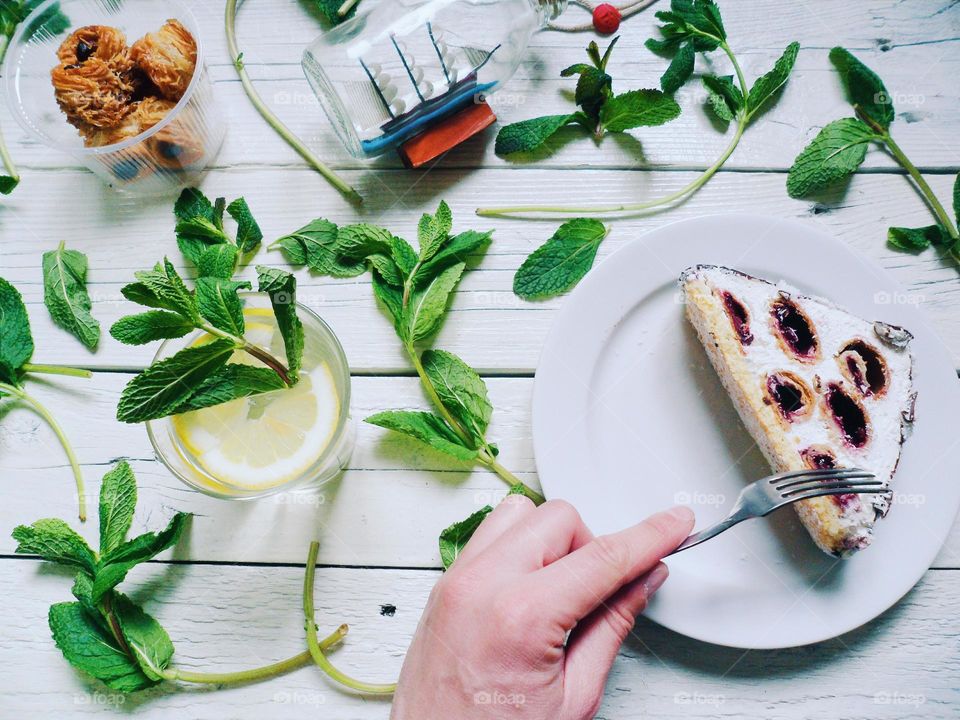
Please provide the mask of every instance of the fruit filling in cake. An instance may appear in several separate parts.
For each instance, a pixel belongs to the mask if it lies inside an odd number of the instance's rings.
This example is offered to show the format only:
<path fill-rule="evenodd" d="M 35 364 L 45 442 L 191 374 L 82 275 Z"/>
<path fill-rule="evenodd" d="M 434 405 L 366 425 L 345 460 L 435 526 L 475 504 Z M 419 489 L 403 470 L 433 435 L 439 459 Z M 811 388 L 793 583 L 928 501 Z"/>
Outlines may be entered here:
<path fill-rule="evenodd" d="M 794 288 L 758 279 L 728 268 L 698 265 L 681 274 L 687 316 L 745 425 L 775 471 L 853 467 L 868 469 L 889 484 L 896 470 L 907 428 L 913 420 L 912 357 L 909 348 L 910 332 L 882 322 L 868 322 L 823 299 L 804 295 Z M 830 554 L 846 556 L 871 544 L 875 522 L 887 513 L 890 496 L 845 494 L 808 499 L 793 505 L 817 545 Z M 768 322 L 751 322 L 751 318 L 768 318 Z"/>

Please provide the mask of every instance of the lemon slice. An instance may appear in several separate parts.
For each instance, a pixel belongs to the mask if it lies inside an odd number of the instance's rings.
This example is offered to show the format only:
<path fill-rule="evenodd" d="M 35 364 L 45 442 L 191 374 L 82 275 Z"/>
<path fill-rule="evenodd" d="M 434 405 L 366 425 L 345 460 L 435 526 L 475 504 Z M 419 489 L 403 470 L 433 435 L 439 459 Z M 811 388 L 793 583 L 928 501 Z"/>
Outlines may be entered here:
<path fill-rule="evenodd" d="M 309 471 L 324 454 L 334 435 L 340 411 L 340 405 L 334 379 L 327 363 L 323 362 L 301 372 L 299 382 L 292 388 L 239 399 L 212 407 L 173 416 L 172 426 L 185 459 L 219 484 L 243 490 L 261 490 L 276 487 L 297 479 Z M 245 335 L 248 340 L 282 354 L 282 338 L 274 326 L 257 321 L 257 308 L 245 312 L 248 319 Z M 238 352 L 231 358 L 231 362 L 259 365 L 248 353 Z"/>

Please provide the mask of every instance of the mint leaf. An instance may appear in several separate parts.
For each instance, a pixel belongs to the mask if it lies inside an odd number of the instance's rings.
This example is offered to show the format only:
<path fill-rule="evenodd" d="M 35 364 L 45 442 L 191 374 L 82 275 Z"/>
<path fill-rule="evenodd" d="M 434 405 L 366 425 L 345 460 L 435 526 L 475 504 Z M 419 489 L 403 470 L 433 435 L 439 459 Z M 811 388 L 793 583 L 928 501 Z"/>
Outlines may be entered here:
<path fill-rule="evenodd" d="M 65 243 L 61 242 L 57 249 L 43 254 L 42 261 L 44 288 L 44 301 L 55 324 L 71 333 L 90 349 L 96 349 L 100 335 L 100 323 L 89 314 L 92 306 L 86 287 L 86 280 L 88 264 L 86 256 L 82 252 L 65 249 Z"/>
<path fill-rule="evenodd" d="M 428 350 L 423 353 L 421 360 L 425 371 L 444 406 L 465 428 L 469 429 L 478 448 L 483 442 L 492 414 L 493 409 L 488 397 L 487 387 L 476 371 L 454 354 L 440 350 Z"/>
<path fill-rule="evenodd" d="M 123 594 L 115 593 L 112 599 L 112 608 L 119 622 L 122 634 L 130 650 L 143 673 L 153 681 L 160 681 L 164 679 L 163 671 L 167 668 L 174 652 L 174 647 L 167 633 L 154 618 Z"/>
<path fill-rule="evenodd" d="M 230 279 L 235 271 L 240 250 L 235 245 L 224 243 L 210 247 L 201 254 L 197 263 L 199 277 L 213 277 L 225 279 Z"/>
<path fill-rule="evenodd" d="M 798 42 L 792 42 L 787 47 L 782 55 L 776 62 L 772 70 L 758 78 L 748 92 L 746 103 L 747 116 L 753 116 L 760 108 L 764 104 L 774 96 L 787 81 L 795 63 L 800 46 Z"/>
<path fill-rule="evenodd" d="M 414 276 L 413 281 L 414 286 L 418 286 L 432 278 L 440 271 L 461 262 L 465 263 L 469 255 L 475 251 L 485 246 L 490 242 L 492 231 L 482 232 L 469 230 L 455 236 L 439 251 L 428 261 L 421 265 Z"/>
<path fill-rule="evenodd" d="M 338 232 L 337 249 L 339 254 L 346 258 L 359 260 L 376 253 L 389 255 L 392 250 L 392 234 L 387 230 L 381 227 L 365 223 L 342 226 Z"/>
<path fill-rule="evenodd" d="M 403 287 L 405 280 L 405 276 L 394 260 L 390 256 L 379 254 L 369 255 L 367 260 L 385 282 L 396 287 Z"/>
<path fill-rule="evenodd" d="M 573 116 L 568 114 L 539 117 L 506 125 L 499 130 L 495 143 L 495 154 L 500 155 L 507 155 L 519 152 L 530 152 L 540 147 L 560 129 L 572 121 Z"/>
<path fill-rule="evenodd" d="M 462 521 L 454 523 L 442 531 L 439 538 L 439 547 L 441 559 L 445 570 L 450 568 L 487 515 L 494 509 L 488 504 Z"/>
<path fill-rule="evenodd" d="M 84 539 L 64 522 L 58 519 L 41 519 L 28 526 L 20 525 L 13 530 L 12 537 L 19 543 L 15 551 L 19 554 L 35 554 L 49 561 L 78 567 L 93 575 L 97 562 L 95 554 Z"/>
<path fill-rule="evenodd" d="M 441 201 L 435 215 L 423 214 L 418 225 L 419 261 L 426 261 L 433 257 L 447 240 L 452 228 L 452 212 L 445 201 Z M 401 248 L 400 253 L 405 252 Z"/>
<path fill-rule="evenodd" d="M 693 73 L 695 61 L 695 50 L 692 42 L 686 42 L 680 45 L 669 66 L 660 79 L 660 84 L 664 93 L 672 94 L 685 84 Z"/>
<path fill-rule="evenodd" d="M 96 603 L 110 590 L 122 581 L 130 569 L 153 558 L 160 553 L 176 544 L 190 515 L 186 513 L 178 512 L 173 517 L 167 527 L 159 533 L 149 532 L 138 536 L 121 544 L 100 558 L 100 564 L 94 577 L 92 598 Z"/>
<path fill-rule="evenodd" d="M 896 116 L 891 98 L 882 81 L 877 75 L 848 51 L 841 47 L 834 47 L 829 54 L 829 58 L 836 68 L 850 103 L 882 128 L 887 129 Z"/>
<path fill-rule="evenodd" d="M 119 342 L 130 345 L 142 345 L 157 340 L 183 337 L 195 329 L 194 324 L 179 314 L 162 310 L 157 310 L 124 317 L 114 323 L 110 330 L 110 334 Z"/>
<path fill-rule="evenodd" d="M 477 458 L 477 450 L 465 447 L 455 433 L 442 418 L 427 412 L 405 411 L 386 411 L 367 417 L 364 422 L 412 437 L 443 453 L 465 462 Z"/>
<path fill-rule="evenodd" d="M 567 77 L 575 74 L 579 75 L 575 93 L 575 100 L 594 125 L 598 119 L 601 106 L 612 93 L 612 77 L 599 68 L 581 63 L 569 67 L 561 71 L 561 77 Z"/>
<path fill-rule="evenodd" d="M 799 198 L 821 190 L 856 171 L 863 161 L 870 142 L 879 138 L 869 126 L 856 118 L 846 118 L 828 123 L 809 145 L 798 155 L 788 173 L 787 184 L 788 195 Z"/>
<path fill-rule="evenodd" d="M 196 301 L 200 314 L 216 328 L 240 338 L 245 330 L 243 311 L 244 302 L 240 299 L 237 291 L 242 288 L 251 289 L 250 283 L 245 281 L 235 281 L 212 277 L 202 277 L 196 281 Z"/>
<path fill-rule="evenodd" d="M 937 224 L 919 228 L 889 227 L 887 237 L 888 244 L 895 249 L 908 252 L 918 252 L 924 250 L 932 244 L 937 245 L 947 242 L 949 235 Z"/>
<path fill-rule="evenodd" d="M 296 310 L 296 280 L 293 275 L 284 271 L 257 265 L 259 291 L 269 293 L 272 307 L 283 339 L 290 378 L 295 383 L 301 366 L 304 344 L 304 330 Z"/>
<path fill-rule="evenodd" d="M 361 274 L 365 269 L 365 264 L 362 260 L 344 261 L 338 257 L 338 227 L 333 223 L 324 219 L 315 219 L 295 232 L 282 237 L 276 242 L 281 248 L 288 261 L 295 265 L 307 265 L 313 271 L 337 277 L 351 277 Z"/>
<path fill-rule="evenodd" d="M 78 602 L 67 602 L 51 605 L 48 615 L 48 622 L 54 641 L 69 663 L 78 669 L 103 682 L 112 689 L 125 693 L 133 692 L 147 688 L 157 683 L 144 674 L 136 663 L 117 646 L 113 637 L 97 624 Z"/>
<path fill-rule="evenodd" d="M 14 189 L 16 188 L 19 183 L 19 179 L 6 175 L 0 175 L 0 194 L 7 195 L 11 194 Z"/>
<path fill-rule="evenodd" d="M 178 246 L 185 257 L 195 264 L 199 264 L 200 259 L 211 244 L 226 243 L 231 241 L 222 228 L 222 204 L 219 199 L 216 208 L 198 188 L 186 188 L 181 193 L 174 205 L 174 214 L 177 221 L 175 227 Z"/>
<path fill-rule="evenodd" d="M 106 555 L 123 543 L 132 523 L 137 500 L 136 479 L 127 461 L 120 461 L 112 470 L 105 474 L 102 480 L 99 499 L 99 519 L 100 551 L 101 555 Z"/>
<path fill-rule="evenodd" d="M 237 347 L 230 340 L 220 339 L 203 345 L 186 348 L 170 357 L 155 363 L 132 379 L 122 391 L 117 411 L 117 420 L 128 423 L 136 423 L 168 416 L 191 395 L 199 383 L 223 367 Z"/>
<path fill-rule="evenodd" d="M 587 273 L 593 265 L 599 246 L 609 230 L 599 221 L 587 218 L 578 218 L 562 224 L 550 239 L 530 255 L 519 268 L 514 278 L 513 292 L 525 299 L 541 299 L 562 294 L 576 285 Z"/>
<path fill-rule="evenodd" d="M 0 378 L 14 385 L 20 385 L 16 373 L 32 356 L 34 348 L 27 312 L 21 296 L 14 286 L 4 279 L 0 277 L 0 364 L 5 370 L 0 376 L 8 375 L 11 377 Z"/>
<path fill-rule="evenodd" d="M 170 261 L 166 257 L 162 263 L 158 263 L 151 271 L 141 271 L 134 274 L 139 282 L 125 287 L 121 291 L 128 299 L 152 307 L 171 310 L 193 320 L 200 320 L 193 294 L 188 289 Z"/>
<path fill-rule="evenodd" d="M 711 108 L 718 118 L 727 122 L 732 121 L 743 106 L 743 95 L 734 82 L 732 76 L 723 76 L 707 75 L 702 78 L 703 82 L 709 93 L 708 98 Z"/>
<path fill-rule="evenodd" d="M 174 414 L 178 414 L 213 406 L 241 398 L 287 388 L 277 372 L 271 369 L 229 362 L 226 366 L 201 382 L 189 397 L 175 409 Z"/>
<path fill-rule="evenodd" d="M 453 290 L 461 278 L 465 267 L 465 263 L 459 263 L 448 268 L 434 277 L 421 289 L 413 293 L 410 299 L 406 317 L 407 325 L 407 336 L 413 341 L 423 340 L 433 336 L 439 329 L 446 311 L 447 305 Z"/>
<path fill-rule="evenodd" d="M 726 40 L 727 35 L 721 19 L 719 8 L 713 0 L 671 0 L 671 11 L 684 23 L 691 28 L 698 30 L 721 40 Z"/>
<path fill-rule="evenodd" d="M 263 234 L 258 224 L 254 218 L 246 201 L 242 197 L 232 201 L 226 208 L 226 212 L 239 224 L 236 239 L 236 247 L 243 253 L 253 252 L 260 244 L 263 238 Z"/>
<path fill-rule="evenodd" d="M 397 332 L 401 333 L 403 316 L 402 299 L 402 291 L 397 287 L 392 286 L 384 279 L 380 275 L 375 269 L 372 275 L 372 283 L 373 291 L 375 296 L 385 308 L 392 321 Z"/>
<path fill-rule="evenodd" d="M 391 256 L 397 266 L 405 276 L 409 275 L 417 264 L 418 258 L 418 254 L 407 241 L 401 238 L 394 236 L 391 241 Z M 441 246 L 446 244 L 446 238 L 441 244 Z M 439 248 L 433 252 L 439 251 Z"/>
<path fill-rule="evenodd" d="M 76 574 L 71 591 L 91 620 L 96 623 L 99 627 L 108 633 L 110 632 L 109 625 L 100 610 L 93 601 L 93 585 L 91 576 L 83 572 Z"/>
<path fill-rule="evenodd" d="M 630 91 L 610 98 L 603 106 L 600 115 L 600 121 L 606 130 L 612 132 L 620 132 L 637 127 L 661 125 L 677 117 L 680 113 L 679 105 L 670 97 L 657 90 L 642 89 Z"/>

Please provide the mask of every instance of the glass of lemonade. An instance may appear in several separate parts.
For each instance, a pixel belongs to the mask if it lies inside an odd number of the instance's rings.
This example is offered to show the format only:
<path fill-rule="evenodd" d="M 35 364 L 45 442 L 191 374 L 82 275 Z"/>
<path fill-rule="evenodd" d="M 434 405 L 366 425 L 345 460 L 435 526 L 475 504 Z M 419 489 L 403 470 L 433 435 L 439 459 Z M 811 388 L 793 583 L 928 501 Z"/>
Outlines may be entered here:
<path fill-rule="evenodd" d="M 299 382 L 293 387 L 148 422 L 148 434 L 159 459 L 183 482 L 208 495 L 233 499 L 250 499 L 293 489 L 312 490 L 339 474 L 350 458 L 354 442 L 354 428 L 349 415 L 351 374 L 340 342 L 323 320 L 310 309 L 298 303 L 298 313 L 304 328 L 304 350 Z M 267 295 L 258 293 L 245 294 L 245 337 L 286 362 L 283 342 Z M 185 338 L 164 341 L 154 361 L 167 358 L 183 348 L 212 340 L 206 333 L 199 332 Z M 239 350 L 229 361 L 261 366 L 260 361 Z"/>

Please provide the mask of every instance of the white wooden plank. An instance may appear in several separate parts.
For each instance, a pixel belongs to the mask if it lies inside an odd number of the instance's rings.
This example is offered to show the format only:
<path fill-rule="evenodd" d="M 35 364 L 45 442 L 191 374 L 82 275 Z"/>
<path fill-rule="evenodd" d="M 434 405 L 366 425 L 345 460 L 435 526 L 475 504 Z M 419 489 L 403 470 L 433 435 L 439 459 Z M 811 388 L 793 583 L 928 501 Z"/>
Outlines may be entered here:
<path fill-rule="evenodd" d="M 817 646 L 774 652 L 748 652 L 701 644 L 665 630 L 642 618 L 615 662 L 599 720 L 653 717 L 670 719 L 717 718 L 868 717 L 878 719 L 952 718 L 960 696 L 955 680 L 960 670 L 960 625 L 954 612 L 960 597 L 957 571 L 933 571 L 895 608 L 863 628 Z M 40 562 L 1 560 L 0 579 L 8 590 L 3 648 L 17 654 L 0 681 L 5 711 L 11 717 L 84 718 L 115 712 L 151 719 L 186 714 L 195 720 L 328 717 L 358 720 L 388 717 L 389 701 L 353 697 L 330 685 L 319 671 L 308 667 L 267 682 L 226 689 L 166 686 L 121 700 L 119 696 L 71 669 L 53 644 L 46 623 L 47 605 L 69 599 L 70 574 L 40 567 Z M 175 665 L 197 671 L 243 669 L 288 657 L 303 649 L 301 603 L 302 567 L 153 565 L 133 570 L 125 586 L 167 629 L 176 647 Z M 352 627 L 345 643 L 333 658 L 341 667 L 366 680 L 394 680 L 436 574 L 428 571 L 319 569 L 317 580 L 318 623 L 323 630 L 345 621 Z M 380 615 L 380 606 L 389 602 L 397 608 L 393 616 Z"/>
<path fill-rule="evenodd" d="M 358 428 L 357 447 L 345 477 L 323 489 L 322 495 L 286 494 L 249 503 L 215 500 L 188 489 L 155 460 L 144 427 L 117 423 L 113 418 L 119 392 L 129 375 L 97 373 L 91 381 L 63 380 L 46 387 L 35 383 L 33 391 L 59 415 L 81 461 L 94 513 L 100 478 L 118 457 L 131 458 L 140 486 L 140 505 L 134 531 L 157 530 L 177 508 L 196 513 L 188 538 L 175 553 L 177 559 L 285 563 L 300 561 L 307 539 L 317 532 L 322 537 L 321 561 L 328 564 L 439 567 L 436 537 L 442 528 L 487 504 L 495 504 L 507 490 L 503 482 L 485 470 L 470 471 L 461 465 L 406 439 L 358 421 L 374 412 L 391 408 L 423 408 L 427 406 L 415 378 L 354 378 L 352 412 Z M 56 515 L 73 522 L 76 512 L 70 473 L 51 433 L 30 410 L 0 406 L 0 477 L 4 481 L 0 553 L 11 553 L 16 546 L 8 534 L 14 525 Z M 537 483 L 531 436 L 530 403 L 532 380 L 497 378 L 488 380 L 495 412 L 489 436 L 500 445 L 502 463 L 529 483 Z M 933 566 L 960 569 L 960 527 L 958 523 Z M 97 527 L 94 519 L 80 529 L 88 538 L 96 539 Z"/>
<path fill-rule="evenodd" d="M 368 191 L 368 202 L 359 215 L 309 170 L 273 168 L 214 171 L 204 180 L 208 194 L 246 195 L 269 241 L 321 215 L 343 224 L 360 219 L 385 225 L 398 234 L 414 239 L 416 219 L 445 197 L 453 209 L 456 229 L 495 229 L 494 242 L 476 269 L 465 276 L 437 344 L 459 354 L 483 370 L 529 373 L 535 368 L 546 333 L 563 298 L 540 303 L 523 302 L 511 293 L 513 274 L 525 257 L 554 231 L 560 221 L 524 222 L 474 217 L 475 207 L 532 201 L 554 204 L 620 202 L 661 196 L 690 182 L 694 174 L 682 172 L 579 171 L 572 173 L 546 169 L 519 173 L 503 170 L 469 174 L 438 170 L 414 177 L 398 171 L 352 175 Z M 54 328 L 42 303 L 40 255 L 63 240 L 90 255 L 90 291 L 95 300 L 95 314 L 106 328 L 121 315 L 139 311 L 118 294 L 136 270 L 148 268 L 165 254 L 184 267 L 174 241 L 171 199 L 126 201 L 101 188 L 95 177 L 75 171 L 30 171 L 25 178 L 25 191 L 12 196 L 0 210 L 0 274 L 18 287 L 26 298 L 38 340 L 37 361 L 128 368 L 142 367 L 152 358 L 156 347 L 126 348 L 105 335 L 98 352 L 93 356 L 66 334 Z M 887 269 L 909 292 L 897 301 L 920 303 L 960 365 L 960 321 L 955 310 L 960 297 L 956 268 L 938 259 L 933 250 L 916 258 L 886 248 L 887 225 L 921 226 L 932 222 L 930 212 L 902 175 L 862 174 L 853 180 L 845 196 L 835 195 L 831 205 L 789 199 L 782 173 L 722 173 L 688 201 L 658 214 L 616 220 L 600 251 L 600 260 L 644 233 L 669 222 L 715 213 L 745 212 L 795 218 L 827 232 Z M 366 277 L 337 281 L 300 272 L 300 295 L 328 321 L 341 339 L 353 368 L 358 372 L 408 371 L 391 327 L 374 300 Z M 952 177 L 934 174 L 928 179 L 944 202 L 950 197 Z M 284 264 L 281 253 L 262 250 L 254 262 Z"/>
<path fill-rule="evenodd" d="M 960 115 L 954 93 L 949 92 L 960 67 L 960 10 L 943 0 L 904 3 L 880 2 L 841 3 L 819 0 L 777 7 L 778 22 L 770 23 L 768 5 L 761 0 L 740 1 L 723 7 L 730 40 L 751 80 L 768 70 L 790 40 L 798 40 L 803 48 L 790 83 L 775 109 L 759 120 L 729 163 L 729 168 L 786 168 L 820 125 L 851 113 L 827 57 L 827 37 L 854 50 L 885 79 L 900 116 L 894 131 L 902 146 L 919 166 L 959 168 L 960 157 L 952 140 Z M 296 0 L 268 3 L 249 2 L 240 12 L 240 39 L 246 65 L 269 105 L 326 160 L 336 167 L 400 167 L 393 155 L 371 166 L 354 160 L 341 148 L 299 67 L 302 50 L 321 30 Z M 643 129 L 635 134 L 643 142 L 609 139 L 600 151 L 585 137 L 569 142 L 541 164 L 558 167 L 708 166 L 728 142 L 712 123 L 699 82 L 693 82 L 680 95 L 684 116 L 665 127 Z M 268 128 L 243 95 L 225 47 L 220 3 L 196 3 L 218 98 L 229 109 L 230 133 L 217 165 L 274 164 L 301 166 L 303 162 Z M 538 115 L 569 111 L 573 82 L 559 78 L 559 70 L 583 58 L 583 48 L 593 34 L 545 32 L 536 36 L 517 75 L 493 101 L 503 123 Z M 624 22 L 621 41 L 611 66 L 619 90 L 656 86 L 667 62 L 643 48 L 643 40 L 656 34 L 652 9 Z M 15 156 L 24 167 L 56 167 L 76 164 L 65 155 L 36 143 L 3 112 L 1 120 Z M 445 167 L 517 167 L 493 154 L 491 129 L 444 160 Z M 700 71 L 730 72 L 720 53 L 714 53 L 712 65 L 700 60 Z M 891 159 L 876 151 L 867 158 L 866 167 L 893 167 Z M 585 16 L 572 8 L 569 16 L 578 21 Z"/>

